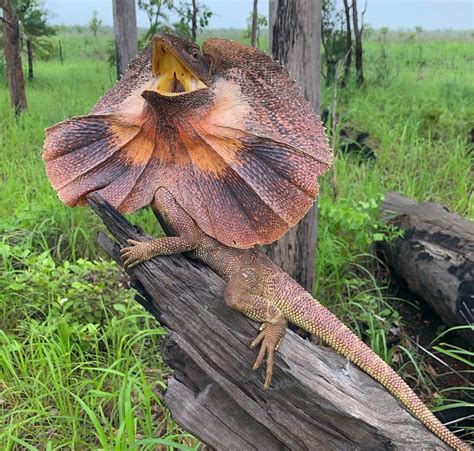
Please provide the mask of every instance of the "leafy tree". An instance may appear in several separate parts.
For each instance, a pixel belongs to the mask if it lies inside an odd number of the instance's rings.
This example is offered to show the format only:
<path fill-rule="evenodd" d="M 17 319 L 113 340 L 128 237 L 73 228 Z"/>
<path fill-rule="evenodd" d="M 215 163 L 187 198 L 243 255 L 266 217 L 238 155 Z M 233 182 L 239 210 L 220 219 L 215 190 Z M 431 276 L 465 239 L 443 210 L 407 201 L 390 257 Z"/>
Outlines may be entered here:
<path fill-rule="evenodd" d="M 197 32 L 208 26 L 209 20 L 212 16 L 212 12 L 204 3 L 197 0 L 180 0 L 179 6 L 173 5 L 173 9 L 177 12 L 180 17 L 180 24 L 175 24 L 175 28 L 178 34 L 184 35 L 188 35 L 192 42 L 196 42 Z"/>
<path fill-rule="evenodd" d="M 138 0 L 138 4 L 139 8 L 143 10 L 147 16 L 149 23 L 149 28 L 143 39 L 146 41 L 150 40 L 158 31 L 163 30 L 168 30 L 169 26 L 167 25 L 168 21 L 168 17 L 165 11 L 170 10 L 173 6 L 173 0 Z"/>
<path fill-rule="evenodd" d="M 51 49 L 51 44 L 45 37 L 53 35 L 56 33 L 55 29 L 47 24 L 47 11 L 35 0 L 24 0 L 19 2 L 18 17 L 21 27 L 21 31 L 22 37 L 26 45 L 28 60 L 28 78 L 33 80 L 33 63 L 34 51 L 50 53 Z"/>
<path fill-rule="evenodd" d="M 255 32 L 254 30 L 254 13 L 250 12 L 247 18 L 247 28 L 245 38 L 251 38 L 251 45 L 255 46 L 260 47 L 260 41 L 261 29 L 268 25 L 267 17 L 263 15 L 257 14 L 256 18 L 255 27 Z M 255 43 L 252 43 L 253 39 L 253 34 L 255 33 Z"/>
<path fill-rule="evenodd" d="M 212 12 L 204 3 L 197 0 L 180 0 L 178 4 L 175 0 L 138 0 L 138 5 L 146 14 L 149 21 L 149 29 L 142 39 L 142 44 L 150 40 L 154 34 L 160 31 L 170 32 L 189 40 L 196 42 L 197 32 L 208 25 Z M 169 25 L 167 12 L 175 12 L 180 18 L 179 22 Z"/>
<path fill-rule="evenodd" d="M 16 114 L 19 114 L 27 109 L 27 103 L 24 79 L 21 57 L 21 48 L 20 27 L 18 17 L 18 6 L 17 1 L 9 0 L 0 0 L 0 6 L 2 10 L 2 16 L 0 16 L 0 20 L 3 24 L 3 43 L 5 59 L 7 70 L 7 75 L 11 104 Z"/>
<path fill-rule="evenodd" d="M 102 24 L 102 19 L 101 21 L 98 17 L 98 14 L 96 10 L 94 10 L 92 14 L 92 17 L 89 23 L 89 28 L 92 32 L 95 38 L 97 36 L 97 32 L 98 32 Z"/>
<path fill-rule="evenodd" d="M 342 11 L 337 9 L 334 0 L 323 0 L 321 14 L 321 41 L 324 49 L 324 53 L 326 72 L 324 75 L 327 87 L 335 80 L 337 64 L 344 59 L 347 52 L 347 35 L 345 29 L 345 18 Z"/>

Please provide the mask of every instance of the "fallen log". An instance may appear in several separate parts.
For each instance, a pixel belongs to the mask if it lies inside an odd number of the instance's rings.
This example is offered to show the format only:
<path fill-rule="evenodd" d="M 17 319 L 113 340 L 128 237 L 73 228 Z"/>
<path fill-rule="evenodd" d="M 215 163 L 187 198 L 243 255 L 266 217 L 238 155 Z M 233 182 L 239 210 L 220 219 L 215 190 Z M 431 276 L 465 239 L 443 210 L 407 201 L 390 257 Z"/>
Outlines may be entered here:
<path fill-rule="evenodd" d="M 472 325 L 470 329 L 463 330 L 462 335 L 474 346 L 474 223 L 448 211 L 440 205 L 432 202 L 418 203 L 391 191 L 386 196 L 381 208 L 382 217 L 388 222 L 404 230 L 404 236 L 390 243 L 381 242 L 377 244 L 389 266 L 410 290 L 431 306 L 448 326 Z"/>
<path fill-rule="evenodd" d="M 349 449 L 448 449 L 445 445 L 414 418 L 387 392 L 376 382 L 330 349 L 317 346 L 289 331 L 275 359 L 274 379 L 270 390 L 263 391 L 263 373 L 251 371 L 257 352 L 249 349 L 249 342 L 257 335 L 258 325 L 227 307 L 223 301 L 224 282 L 207 268 L 182 256 L 172 256 L 153 259 L 129 271 L 133 285 L 139 293 L 136 298 L 168 330 L 168 338 L 163 346 L 165 360 L 174 371 L 163 400 L 178 424 L 209 445 L 220 450 Z M 123 245 L 127 239 L 147 239 L 144 235 L 97 195 L 93 195 L 89 202 L 114 237 Z M 120 264 L 120 245 L 101 232 L 98 237 L 99 246 Z"/>

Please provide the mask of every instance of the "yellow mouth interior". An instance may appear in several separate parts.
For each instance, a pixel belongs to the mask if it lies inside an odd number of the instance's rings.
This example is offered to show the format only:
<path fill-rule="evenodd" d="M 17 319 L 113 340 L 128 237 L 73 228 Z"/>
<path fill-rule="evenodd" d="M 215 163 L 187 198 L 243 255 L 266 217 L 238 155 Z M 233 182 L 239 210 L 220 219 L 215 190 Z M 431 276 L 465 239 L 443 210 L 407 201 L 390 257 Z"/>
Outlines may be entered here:
<path fill-rule="evenodd" d="M 200 80 L 178 59 L 170 48 L 163 43 L 159 42 L 155 42 L 153 47 L 152 58 L 152 72 L 153 78 L 149 89 L 156 91 L 162 95 L 171 96 L 181 95 L 208 87 Z"/>

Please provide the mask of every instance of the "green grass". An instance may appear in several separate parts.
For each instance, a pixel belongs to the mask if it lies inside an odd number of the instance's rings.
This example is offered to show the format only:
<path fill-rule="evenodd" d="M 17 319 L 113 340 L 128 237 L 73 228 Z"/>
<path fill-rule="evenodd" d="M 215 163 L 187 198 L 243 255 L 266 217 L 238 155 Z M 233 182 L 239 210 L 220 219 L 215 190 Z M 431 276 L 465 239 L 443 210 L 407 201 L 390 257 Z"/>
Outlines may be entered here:
<path fill-rule="evenodd" d="M 69 209 L 59 202 L 45 175 L 41 158 L 44 128 L 73 115 L 86 114 L 101 95 L 113 84 L 114 70 L 107 65 L 109 35 L 101 35 L 96 39 L 79 31 L 60 34 L 65 64 L 61 64 L 57 55 L 50 61 L 37 61 L 34 80 L 27 83 L 29 111 L 17 119 L 11 114 L 4 76 L 0 73 L 0 332 L 0 449 L 57 449 L 154 449 L 159 445 L 197 448 L 199 442 L 178 429 L 162 406 L 160 391 L 166 384 L 168 372 L 159 358 L 157 343 L 164 332 L 135 302 L 114 263 L 99 258 L 95 238 L 100 223 L 87 208 Z M 372 346 L 388 363 L 396 362 L 404 375 L 407 365 L 414 367 L 416 388 L 424 394 L 426 401 L 440 409 L 453 404 L 449 389 L 430 397 L 437 387 L 425 370 L 424 359 L 403 341 L 404 348 L 388 345 L 387 336 L 391 327 L 402 325 L 400 315 L 385 294 L 386 280 L 372 270 L 379 265 L 369 251 L 373 241 L 385 237 L 393 237 L 397 233 L 377 221 L 378 207 L 385 191 L 394 190 L 420 201 L 434 200 L 467 217 L 474 217 L 472 170 L 468 133 L 474 126 L 474 61 L 468 36 L 446 39 L 437 35 L 411 41 L 399 36 L 384 43 L 374 39 L 366 45 L 366 87 L 357 90 L 352 81 L 338 97 L 339 127 L 349 124 L 370 134 L 378 159 L 370 163 L 339 153 L 336 160 L 339 198 L 332 200 L 329 174 L 322 181 L 316 295 Z M 138 212 L 132 219 L 156 235 L 157 230 L 150 212 Z M 443 355 L 454 353 L 472 363 L 472 354 L 443 344 L 433 351 Z M 332 105 L 332 87 L 322 89 L 323 105 Z M 224 32 L 228 37 L 241 40 L 243 32 Z"/>

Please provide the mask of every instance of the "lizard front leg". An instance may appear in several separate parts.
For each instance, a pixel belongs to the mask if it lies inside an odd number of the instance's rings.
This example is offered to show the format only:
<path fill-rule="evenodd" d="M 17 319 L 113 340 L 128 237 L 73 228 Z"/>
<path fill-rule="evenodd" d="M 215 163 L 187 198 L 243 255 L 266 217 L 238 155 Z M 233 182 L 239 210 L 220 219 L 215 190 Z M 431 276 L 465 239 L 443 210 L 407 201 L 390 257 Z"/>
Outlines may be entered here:
<path fill-rule="evenodd" d="M 271 383 L 273 372 L 273 358 L 274 354 L 278 349 L 286 332 L 287 322 L 282 313 L 267 299 L 260 295 L 259 284 L 259 278 L 253 269 L 244 269 L 231 276 L 224 292 L 224 299 L 229 306 L 254 320 L 262 322 L 261 331 L 255 340 L 251 343 L 250 347 L 254 348 L 261 344 L 258 355 L 253 368 L 255 370 L 259 368 L 266 356 L 266 369 L 265 374 L 264 389 L 268 389 Z"/>
<path fill-rule="evenodd" d="M 131 245 L 121 249 L 123 263 L 125 268 L 131 268 L 156 256 L 170 255 L 189 251 L 194 248 L 194 243 L 190 242 L 186 237 L 165 237 L 146 241 L 143 242 L 130 239 L 126 242 Z"/>
<path fill-rule="evenodd" d="M 164 237 L 147 241 L 127 240 L 129 246 L 121 249 L 121 253 L 125 268 L 130 268 L 150 259 L 156 256 L 170 255 L 190 251 L 196 248 L 199 244 L 202 233 L 195 223 L 190 217 L 179 205 L 171 194 L 165 188 L 159 188 L 156 193 L 152 203 L 152 207 L 155 212 L 161 219 L 162 224 L 173 236 Z"/>

